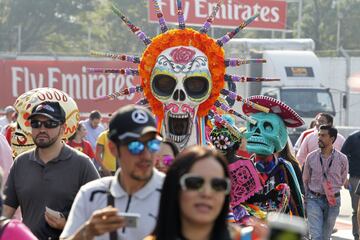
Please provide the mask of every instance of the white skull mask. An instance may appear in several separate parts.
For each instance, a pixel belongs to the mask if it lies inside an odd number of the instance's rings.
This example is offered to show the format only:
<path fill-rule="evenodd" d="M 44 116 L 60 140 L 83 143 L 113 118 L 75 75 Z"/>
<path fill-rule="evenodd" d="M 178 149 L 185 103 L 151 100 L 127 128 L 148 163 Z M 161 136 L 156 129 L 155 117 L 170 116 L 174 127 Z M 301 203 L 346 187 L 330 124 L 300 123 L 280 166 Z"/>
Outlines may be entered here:
<path fill-rule="evenodd" d="M 194 127 L 195 119 L 199 105 L 208 99 L 210 95 L 212 86 L 211 74 L 208 65 L 208 59 L 206 55 L 196 48 L 188 46 L 179 46 L 165 49 L 158 57 L 151 76 L 150 83 L 152 93 L 158 100 L 164 104 L 164 120 L 165 134 L 176 143 L 180 149 L 184 148 L 187 144 L 192 134 L 195 139 L 196 135 Z"/>

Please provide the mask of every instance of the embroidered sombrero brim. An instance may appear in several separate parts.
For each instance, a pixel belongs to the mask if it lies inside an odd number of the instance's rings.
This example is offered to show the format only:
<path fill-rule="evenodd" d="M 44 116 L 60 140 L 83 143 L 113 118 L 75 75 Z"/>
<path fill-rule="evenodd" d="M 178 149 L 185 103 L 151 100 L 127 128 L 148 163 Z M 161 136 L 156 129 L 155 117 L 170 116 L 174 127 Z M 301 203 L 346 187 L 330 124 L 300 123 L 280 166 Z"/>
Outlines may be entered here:
<path fill-rule="evenodd" d="M 276 114 L 283 119 L 284 122 L 287 127 L 293 128 L 303 126 L 304 122 L 300 116 L 290 107 L 284 103 L 274 98 L 269 97 L 260 95 L 255 95 L 257 96 L 252 96 L 246 99 L 247 100 L 263 106 L 269 108 L 271 113 L 275 113 Z M 244 104 L 242 109 L 245 114 L 248 115 L 260 112 L 259 110 L 253 108 L 247 104 Z"/>

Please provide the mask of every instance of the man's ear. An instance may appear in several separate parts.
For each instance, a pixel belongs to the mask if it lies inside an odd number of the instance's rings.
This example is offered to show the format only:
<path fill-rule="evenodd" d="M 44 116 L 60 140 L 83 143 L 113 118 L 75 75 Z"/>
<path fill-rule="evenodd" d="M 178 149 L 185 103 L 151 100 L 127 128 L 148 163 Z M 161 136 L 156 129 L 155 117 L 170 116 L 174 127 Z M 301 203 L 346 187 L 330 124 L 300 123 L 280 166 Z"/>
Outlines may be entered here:
<path fill-rule="evenodd" d="M 62 133 L 62 138 L 64 138 L 65 131 L 67 126 L 66 123 L 60 125 L 60 130 Z M 75 132 L 74 133 L 75 135 Z"/>
<path fill-rule="evenodd" d="M 119 152 L 117 144 L 113 143 L 115 142 L 109 141 L 108 146 L 109 144 L 109 148 L 111 152 L 113 155 L 118 157 L 119 159 L 120 155 L 120 150 Z"/>

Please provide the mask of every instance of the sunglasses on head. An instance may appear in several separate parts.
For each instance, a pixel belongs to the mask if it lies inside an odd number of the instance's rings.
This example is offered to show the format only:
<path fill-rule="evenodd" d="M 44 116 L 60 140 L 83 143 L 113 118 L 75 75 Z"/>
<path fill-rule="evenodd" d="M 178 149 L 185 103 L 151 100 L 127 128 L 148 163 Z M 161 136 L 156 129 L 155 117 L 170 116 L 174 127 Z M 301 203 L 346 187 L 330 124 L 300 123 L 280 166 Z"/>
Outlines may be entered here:
<path fill-rule="evenodd" d="M 61 122 L 52 120 L 43 121 L 35 120 L 31 120 L 30 124 L 32 128 L 41 128 L 41 126 L 44 126 L 46 128 L 55 128 L 59 126 Z"/>
<path fill-rule="evenodd" d="M 193 191 L 202 191 L 205 183 L 207 181 L 201 176 L 197 176 L 189 174 L 184 174 L 180 179 L 180 183 L 182 190 Z M 222 192 L 226 194 L 229 194 L 230 190 L 230 180 L 226 178 L 212 178 L 210 181 L 210 185 L 213 191 L 218 192 Z"/>
<path fill-rule="evenodd" d="M 170 155 L 165 155 L 163 156 L 162 157 L 162 163 L 166 166 L 170 166 L 172 163 L 174 159 L 174 157 Z"/>
<path fill-rule="evenodd" d="M 132 141 L 125 144 L 126 145 L 129 152 L 134 155 L 138 155 L 142 153 L 145 149 L 145 145 L 149 151 L 149 152 L 154 153 L 160 150 L 161 141 L 159 139 L 153 138 L 155 139 L 151 139 L 146 142 L 145 143 L 138 140 Z"/>
<path fill-rule="evenodd" d="M 170 155 L 162 155 L 164 156 L 160 156 L 156 159 L 158 163 L 162 166 L 164 166 L 169 167 L 172 163 L 174 159 L 174 157 Z"/>

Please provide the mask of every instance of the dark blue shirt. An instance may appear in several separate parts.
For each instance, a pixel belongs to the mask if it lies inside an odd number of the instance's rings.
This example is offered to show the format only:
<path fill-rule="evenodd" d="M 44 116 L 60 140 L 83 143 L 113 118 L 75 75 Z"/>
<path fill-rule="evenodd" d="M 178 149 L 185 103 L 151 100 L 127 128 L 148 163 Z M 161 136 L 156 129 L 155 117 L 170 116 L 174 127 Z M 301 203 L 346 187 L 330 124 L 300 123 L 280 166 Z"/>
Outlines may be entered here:
<path fill-rule="evenodd" d="M 343 145 L 341 151 L 343 153 L 347 156 L 349 163 L 349 173 L 351 177 L 360 177 L 360 131 L 355 131 L 357 132 L 352 133 L 346 140 Z"/>

